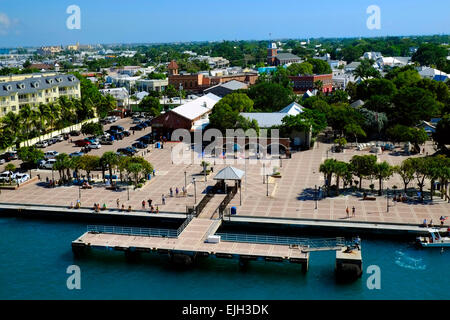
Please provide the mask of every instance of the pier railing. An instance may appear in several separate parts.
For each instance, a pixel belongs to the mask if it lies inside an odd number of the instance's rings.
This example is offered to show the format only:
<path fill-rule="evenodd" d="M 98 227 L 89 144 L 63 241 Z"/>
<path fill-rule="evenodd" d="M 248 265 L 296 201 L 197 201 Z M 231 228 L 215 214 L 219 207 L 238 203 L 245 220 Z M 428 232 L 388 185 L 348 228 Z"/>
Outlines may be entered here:
<path fill-rule="evenodd" d="M 342 247 L 346 245 L 345 238 L 341 237 L 333 238 L 329 238 L 315 239 L 292 237 L 277 236 L 261 235 L 241 234 L 219 233 L 215 233 L 221 237 L 221 241 L 239 242 L 250 243 L 272 244 L 279 245 L 297 245 L 300 247 L 307 247 L 313 249 Z"/>
<path fill-rule="evenodd" d="M 169 229 L 145 228 L 133 227 L 109 226 L 105 226 L 89 225 L 87 227 L 87 231 L 93 233 L 105 233 L 110 234 L 131 235 L 138 236 L 157 237 L 161 237 L 176 238 L 178 235 L 177 230 Z"/>
<path fill-rule="evenodd" d="M 194 215 L 190 214 L 186 219 L 182 225 L 176 230 L 176 237 L 178 237 L 183 231 L 192 220 L 194 217 Z"/>

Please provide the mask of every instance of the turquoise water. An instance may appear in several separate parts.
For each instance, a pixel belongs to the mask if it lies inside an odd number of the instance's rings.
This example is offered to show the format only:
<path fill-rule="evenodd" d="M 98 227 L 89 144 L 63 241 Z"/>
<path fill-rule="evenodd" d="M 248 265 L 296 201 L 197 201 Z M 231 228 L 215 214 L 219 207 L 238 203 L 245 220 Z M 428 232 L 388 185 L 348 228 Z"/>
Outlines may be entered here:
<path fill-rule="evenodd" d="M 442 253 L 438 250 L 420 250 L 407 243 L 388 241 L 371 240 L 363 241 L 363 257 L 365 272 L 370 265 L 379 265 L 381 272 L 381 290 L 369 290 L 366 285 L 368 274 L 364 272 L 362 279 L 350 284 L 336 284 L 334 273 L 334 252 L 311 253 L 309 272 L 301 274 L 299 265 L 257 262 L 251 262 L 247 270 L 241 271 L 236 260 L 208 259 L 192 269 L 183 270 L 169 264 L 167 257 L 152 254 L 144 255 L 138 263 L 126 262 L 123 253 L 96 251 L 84 259 L 74 259 L 70 243 L 86 230 L 85 224 L 0 218 L 0 299 L 450 299 L 450 249 Z M 74 264 L 81 268 L 81 290 L 68 290 L 65 282 L 69 276 L 66 272 L 67 267 Z"/>

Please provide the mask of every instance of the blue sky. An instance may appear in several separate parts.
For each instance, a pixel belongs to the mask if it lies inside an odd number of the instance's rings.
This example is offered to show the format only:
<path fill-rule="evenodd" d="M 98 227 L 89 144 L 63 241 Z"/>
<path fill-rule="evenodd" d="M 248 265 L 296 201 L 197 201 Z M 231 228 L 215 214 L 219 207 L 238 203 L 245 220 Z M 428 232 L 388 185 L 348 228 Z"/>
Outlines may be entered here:
<path fill-rule="evenodd" d="M 450 34 L 450 1 L 446 0 L 425 1 L 421 0 L 318 0 L 314 1 L 292 0 L 133 0 L 124 1 L 110 0 L 49 0 L 33 1 L 29 0 L 13 1 L 0 0 L 0 47 L 54 45 L 76 43 L 129 43 L 172 42 L 181 41 L 269 39 L 269 33 L 275 38 L 359 37 L 399 35 Z M 67 6 L 74 4 L 81 8 L 81 30 L 68 30 L 65 22 L 69 16 L 66 12 Z M 381 10 L 381 30 L 369 30 L 366 25 L 368 17 L 366 10 L 369 5 L 378 5 Z"/>

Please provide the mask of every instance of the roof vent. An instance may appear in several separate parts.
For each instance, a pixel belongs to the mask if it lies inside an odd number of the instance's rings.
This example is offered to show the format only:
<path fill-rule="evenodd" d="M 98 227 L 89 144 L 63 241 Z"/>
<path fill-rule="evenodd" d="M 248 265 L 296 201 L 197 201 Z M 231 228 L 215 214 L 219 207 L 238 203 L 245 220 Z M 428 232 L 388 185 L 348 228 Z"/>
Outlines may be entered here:
<path fill-rule="evenodd" d="M 13 90 L 12 89 L 12 86 L 9 84 L 3 86 L 4 90 L 9 91 Z"/>
<path fill-rule="evenodd" d="M 39 86 L 39 82 L 35 81 L 37 82 L 32 82 L 31 85 L 33 88 L 38 88 Z"/>
<path fill-rule="evenodd" d="M 25 88 L 25 84 L 23 83 L 18 83 L 17 86 L 18 89 L 24 89 Z"/>

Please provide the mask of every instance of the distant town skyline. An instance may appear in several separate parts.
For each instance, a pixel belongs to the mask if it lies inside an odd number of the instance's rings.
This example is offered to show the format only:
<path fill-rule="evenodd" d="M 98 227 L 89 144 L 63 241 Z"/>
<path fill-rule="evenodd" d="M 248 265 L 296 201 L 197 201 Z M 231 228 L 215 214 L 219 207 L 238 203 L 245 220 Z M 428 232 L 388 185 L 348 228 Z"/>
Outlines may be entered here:
<path fill-rule="evenodd" d="M 250 40 L 326 38 L 370 37 L 450 34 L 450 24 L 448 20 L 450 5 L 449 1 L 439 0 L 425 3 L 418 0 L 399 0 L 394 3 L 386 0 L 373 1 L 339 1 L 323 0 L 320 6 L 311 6 L 302 1 L 282 0 L 276 3 L 266 0 L 254 0 L 244 1 L 230 0 L 226 2 L 199 0 L 189 2 L 178 0 L 169 2 L 136 0 L 124 3 L 113 3 L 102 0 L 92 1 L 80 0 L 76 2 L 49 0 L 42 3 L 30 3 L 29 8 L 25 10 L 23 5 L 16 2 L 3 2 L 0 8 L 0 47 L 30 47 L 73 44 L 78 42 L 82 44 L 113 44 L 193 42 L 231 40 Z M 365 11 L 372 5 L 380 7 L 381 19 L 380 29 L 369 29 L 366 24 L 370 14 Z M 71 4 L 80 7 L 80 29 L 67 29 L 67 20 L 71 14 L 65 12 Z"/>

